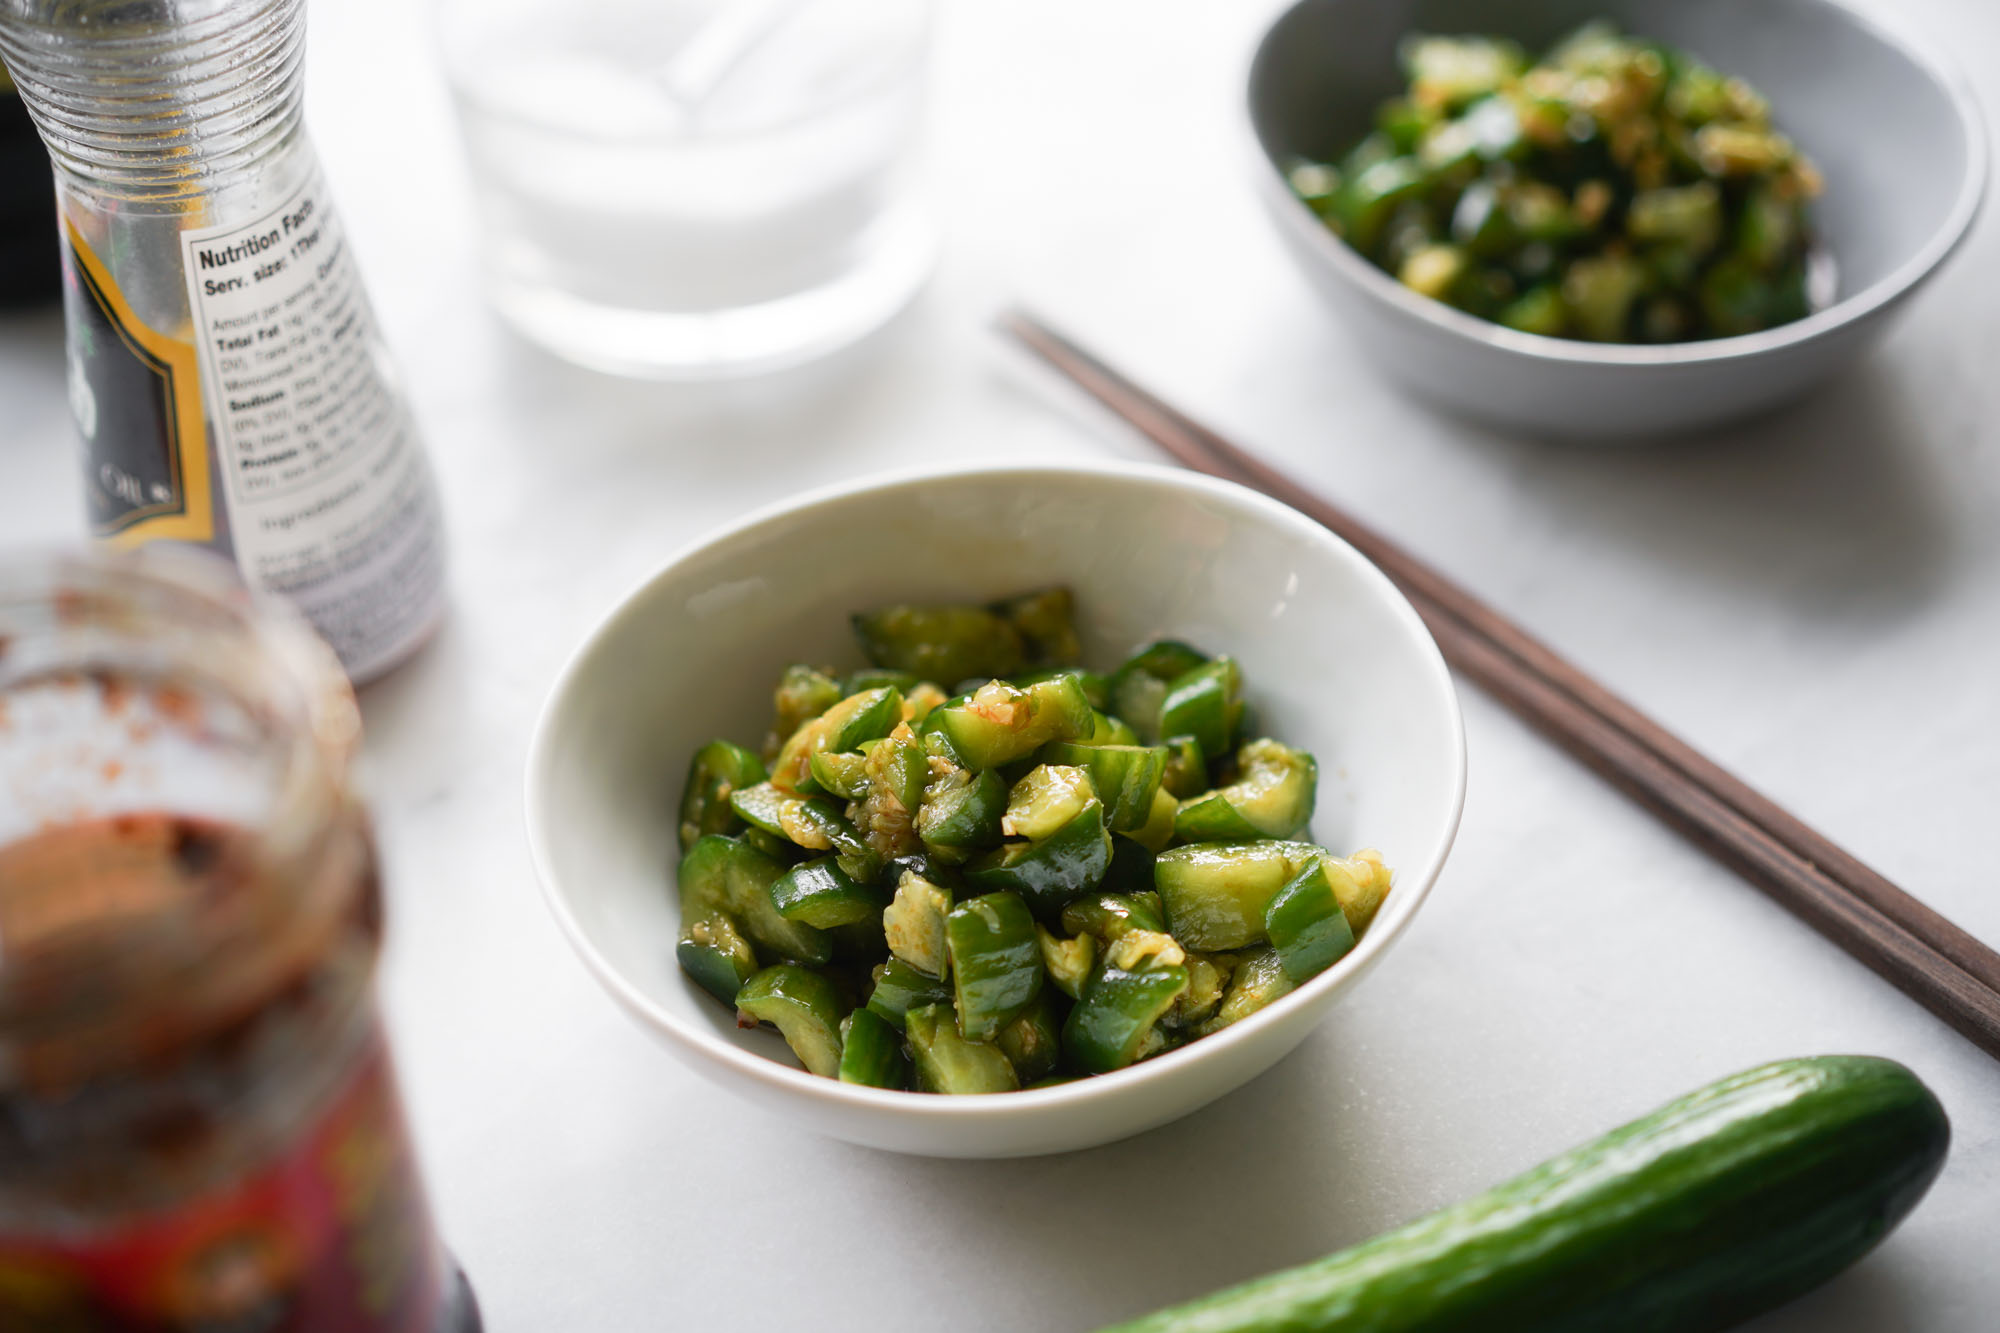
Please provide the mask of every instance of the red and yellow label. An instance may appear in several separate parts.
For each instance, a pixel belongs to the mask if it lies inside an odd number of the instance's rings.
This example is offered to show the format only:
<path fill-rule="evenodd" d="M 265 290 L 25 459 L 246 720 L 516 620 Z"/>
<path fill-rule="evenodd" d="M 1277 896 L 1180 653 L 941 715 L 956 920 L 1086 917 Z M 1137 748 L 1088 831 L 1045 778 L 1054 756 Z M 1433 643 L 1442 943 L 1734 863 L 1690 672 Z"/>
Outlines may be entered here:
<path fill-rule="evenodd" d="M 345 1088 L 284 1153 L 239 1182 L 157 1214 L 124 1219 L 77 1236 L 0 1234 L 0 1332 L 58 1333 L 433 1333 L 444 1295 L 443 1262 L 413 1159 L 385 1050 L 377 1038 Z"/>

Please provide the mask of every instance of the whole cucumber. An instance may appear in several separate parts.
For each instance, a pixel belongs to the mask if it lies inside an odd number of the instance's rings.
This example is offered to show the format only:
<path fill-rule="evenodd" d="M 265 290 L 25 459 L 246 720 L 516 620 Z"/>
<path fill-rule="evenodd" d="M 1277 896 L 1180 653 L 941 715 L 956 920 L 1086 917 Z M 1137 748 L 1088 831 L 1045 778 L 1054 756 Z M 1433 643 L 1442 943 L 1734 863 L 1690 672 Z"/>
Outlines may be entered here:
<path fill-rule="evenodd" d="M 1937 1099 L 1906 1067 L 1877 1057 L 1832 1056 L 1772 1063 L 1719 1081 L 1478 1196 L 1335 1255 L 1118 1326 L 1114 1333 L 1602 1333 L 1694 1333 L 1727 1328 L 1808 1291 L 1854 1262 L 1881 1240 L 1919 1200 L 1941 1168 L 1949 1142 L 1949 1123 Z"/>

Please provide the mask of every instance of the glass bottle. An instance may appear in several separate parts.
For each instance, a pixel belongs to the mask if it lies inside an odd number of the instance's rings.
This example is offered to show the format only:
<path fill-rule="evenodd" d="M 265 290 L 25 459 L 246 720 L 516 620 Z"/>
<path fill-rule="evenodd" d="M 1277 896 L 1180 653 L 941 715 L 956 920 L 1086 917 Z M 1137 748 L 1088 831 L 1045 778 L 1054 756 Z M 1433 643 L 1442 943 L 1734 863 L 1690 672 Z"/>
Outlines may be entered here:
<path fill-rule="evenodd" d="M 360 724 L 351 691 L 327 648 L 278 603 L 255 604 L 222 561 L 190 551 L 148 550 L 0 562 L 0 1060 L 0 1329 L 287 1330 L 291 1333 L 467 1333 L 479 1325 L 471 1297 L 437 1240 L 403 1121 L 373 993 L 381 919 L 372 838 L 347 774 Z"/>
<path fill-rule="evenodd" d="M 301 116 L 304 0 L 0 0 L 0 51 L 53 159 L 63 256 L 71 405 L 84 443 L 86 499 L 93 535 L 116 547 L 163 539 L 202 544 L 232 557 L 254 588 L 286 594 L 333 645 L 354 681 L 369 679 L 399 662 L 422 643 L 443 609 L 443 537 L 436 483 L 379 333 Z"/>

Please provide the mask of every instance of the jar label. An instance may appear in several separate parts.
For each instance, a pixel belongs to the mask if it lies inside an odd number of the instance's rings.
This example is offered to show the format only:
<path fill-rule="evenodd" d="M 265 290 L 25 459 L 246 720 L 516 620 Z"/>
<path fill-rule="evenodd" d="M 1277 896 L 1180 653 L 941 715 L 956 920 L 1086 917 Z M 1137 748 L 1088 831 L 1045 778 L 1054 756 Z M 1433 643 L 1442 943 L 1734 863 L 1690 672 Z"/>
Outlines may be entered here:
<path fill-rule="evenodd" d="M 73 224 L 65 223 L 62 240 L 65 312 L 68 330 L 68 384 L 72 410 L 84 443 L 86 501 L 93 534 L 121 546 L 163 537 L 206 543 L 216 535 L 196 350 L 190 341 L 157 332 L 136 316 L 109 272 Z"/>
<path fill-rule="evenodd" d="M 406 653 L 439 614 L 443 595 L 442 529 L 434 480 L 385 354 L 364 288 L 322 178 L 316 168 L 290 196 L 253 221 L 186 230 L 180 234 L 194 344 L 207 394 L 207 411 L 237 562 L 252 585 L 289 596 L 335 648 L 351 675 L 362 678 Z"/>
<path fill-rule="evenodd" d="M 433 1333 L 445 1308 L 444 1262 L 413 1160 L 387 1056 L 378 1032 L 343 1089 L 282 1154 L 237 1182 L 155 1214 L 124 1219 L 80 1234 L 0 1235 L 0 1327 L 94 1333 L 98 1330 L 155 1330 L 165 1333 Z"/>

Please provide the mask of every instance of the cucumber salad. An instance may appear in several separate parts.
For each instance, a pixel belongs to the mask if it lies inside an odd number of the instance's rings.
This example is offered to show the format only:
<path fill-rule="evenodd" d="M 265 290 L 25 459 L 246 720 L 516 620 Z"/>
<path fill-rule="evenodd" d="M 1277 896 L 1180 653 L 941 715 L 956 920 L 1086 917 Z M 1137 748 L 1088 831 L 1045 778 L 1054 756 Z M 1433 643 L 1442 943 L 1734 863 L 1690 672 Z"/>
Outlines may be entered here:
<path fill-rule="evenodd" d="M 1300 162 L 1289 174 L 1294 191 L 1347 243 L 1416 292 L 1524 333 L 1616 343 L 1667 343 L 1748 334 L 1804 318 L 1812 311 L 1817 261 L 1807 208 L 1823 184 L 1815 166 L 1773 123 L 1770 106 L 1755 89 L 1666 44 L 1627 36 L 1601 20 L 1577 29 L 1537 62 L 1505 38 L 1410 34 L 1401 47 L 1408 88 L 1377 108 L 1375 129 L 1336 162 Z"/>
<path fill-rule="evenodd" d="M 852 1083 L 938 1093 L 994 1093 L 1112 1072 L 1237 1023 L 1326 969 L 1354 947 L 1390 889 L 1391 873 L 1373 849 L 1342 856 L 1309 840 L 1318 776 L 1314 757 L 1258 732 L 1245 709 L 1238 663 L 1171 640 L 1149 645 L 1107 675 L 1082 668 L 1070 590 L 1058 586 L 983 605 L 894 605 L 852 617 L 868 666 L 845 676 L 804 664 L 786 668 L 774 692 L 774 722 L 759 751 L 718 738 L 693 755 L 680 808 L 679 965 L 746 1025 L 774 1025 L 808 1072 Z"/>

